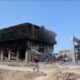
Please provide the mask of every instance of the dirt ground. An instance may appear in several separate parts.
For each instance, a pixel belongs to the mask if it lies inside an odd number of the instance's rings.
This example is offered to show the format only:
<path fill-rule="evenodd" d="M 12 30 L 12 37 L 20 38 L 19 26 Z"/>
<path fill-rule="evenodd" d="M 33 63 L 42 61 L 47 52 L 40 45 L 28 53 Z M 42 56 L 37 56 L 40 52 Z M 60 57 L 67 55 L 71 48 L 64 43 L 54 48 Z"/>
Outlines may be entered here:
<path fill-rule="evenodd" d="M 59 64 L 57 63 L 53 64 L 49 64 L 41 63 L 39 64 L 40 70 L 39 72 L 34 72 L 33 70 L 34 66 L 19 66 L 21 67 L 17 66 L 5 65 L 0 64 L 0 80 L 70 80 L 68 79 L 75 80 L 80 80 L 80 65 L 66 64 Z"/>

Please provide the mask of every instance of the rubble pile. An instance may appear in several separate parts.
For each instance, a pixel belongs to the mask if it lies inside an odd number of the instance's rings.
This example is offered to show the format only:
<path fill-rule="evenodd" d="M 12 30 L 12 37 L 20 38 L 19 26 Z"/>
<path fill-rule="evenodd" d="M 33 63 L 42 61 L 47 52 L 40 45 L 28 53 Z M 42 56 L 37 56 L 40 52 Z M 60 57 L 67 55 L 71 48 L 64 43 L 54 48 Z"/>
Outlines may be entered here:
<path fill-rule="evenodd" d="M 65 72 L 67 73 L 62 73 L 60 74 L 59 72 L 58 79 L 56 80 L 80 80 L 80 74 L 78 74 L 71 72 Z"/>

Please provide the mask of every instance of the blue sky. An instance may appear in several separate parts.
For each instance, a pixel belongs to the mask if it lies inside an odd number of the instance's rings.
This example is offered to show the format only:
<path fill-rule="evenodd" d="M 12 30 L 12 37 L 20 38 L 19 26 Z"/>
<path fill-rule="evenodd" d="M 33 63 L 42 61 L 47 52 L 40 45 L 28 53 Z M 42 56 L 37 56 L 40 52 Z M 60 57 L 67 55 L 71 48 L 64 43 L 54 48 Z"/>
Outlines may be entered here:
<path fill-rule="evenodd" d="M 19 23 L 30 22 L 34 24 L 41 25 L 39 26 L 44 25 L 46 29 L 48 29 L 57 33 L 56 39 L 57 41 L 57 45 L 55 47 L 54 51 L 56 52 L 60 50 L 71 49 L 72 45 L 71 47 L 72 42 L 71 41 L 71 37 L 74 36 L 80 37 L 80 1 L 78 0 L 13 0 L 15 1 L 11 0 L 1 0 L 0 3 L 0 28 L 4 28 L 9 26 L 19 24 Z"/>

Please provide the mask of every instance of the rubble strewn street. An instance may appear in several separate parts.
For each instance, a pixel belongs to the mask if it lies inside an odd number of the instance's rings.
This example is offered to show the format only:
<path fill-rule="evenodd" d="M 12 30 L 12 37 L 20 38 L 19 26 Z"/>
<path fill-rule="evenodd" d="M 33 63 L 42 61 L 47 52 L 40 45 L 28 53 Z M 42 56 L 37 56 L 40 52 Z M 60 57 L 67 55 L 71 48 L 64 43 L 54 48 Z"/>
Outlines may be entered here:
<path fill-rule="evenodd" d="M 34 72 L 33 70 L 33 66 L 34 68 L 33 64 L 25 65 L 21 66 L 17 65 L 19 66 L 15 65 L 13 66 L 11 62 L 11 65 L 5 64 L 0 64 L 0 79 L 3 80 L 26 80 L 24 79 L 29 80 L 80 80 L 80 66 L 75 64 L 65 63 L 64 64 L 58 63 L 51 63 L 53 64 L 47 63 L 49 64 L 45 63 L 39 63 L 40 71 L 38 72 Z"/>

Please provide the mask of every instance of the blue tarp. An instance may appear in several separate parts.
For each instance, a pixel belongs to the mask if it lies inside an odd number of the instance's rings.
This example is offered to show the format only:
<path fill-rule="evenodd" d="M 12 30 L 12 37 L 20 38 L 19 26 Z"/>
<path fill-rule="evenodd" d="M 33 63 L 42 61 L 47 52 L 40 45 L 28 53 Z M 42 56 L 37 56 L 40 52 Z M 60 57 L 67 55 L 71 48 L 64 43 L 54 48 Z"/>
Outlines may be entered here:
<path fill-rule="evenodd" d="M 48 60 L 46 59 L 50 59 L 48 58 L 52 56 L 52 54 L 44 54 L 43 56 L 43 54 L 39 56 L 40 60 L 41 61 L 43 61 L 41 62 Z"/>

